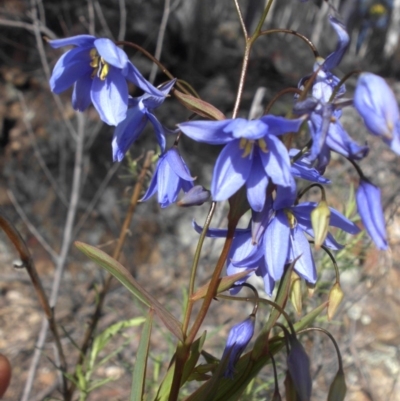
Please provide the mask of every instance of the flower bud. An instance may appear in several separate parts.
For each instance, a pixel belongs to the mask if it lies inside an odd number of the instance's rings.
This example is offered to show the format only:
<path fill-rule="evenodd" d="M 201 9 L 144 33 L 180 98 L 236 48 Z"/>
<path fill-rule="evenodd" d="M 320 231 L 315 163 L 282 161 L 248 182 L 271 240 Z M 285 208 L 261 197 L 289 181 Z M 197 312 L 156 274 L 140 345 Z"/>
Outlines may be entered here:
<path fill-rule="evenodd" d="M 347 389 L 346 385 L 344 373 L 342 369 L 339 369 L 330 387 L 328 397 L 328 401 L 344 401 Z"/>
<path fill-rule="evenodd" d="M 201 205 L 205 202 L 210 198 L 210 192 L 200 185 L 197 185 L 192 188 L 186 193 L 184 195 L 177 203 L 177 205 L 182 207 L 197 206 Z"/>
<path fill-rule="evenodd" d="M 336 282 L 332 288 L 329 294 L 329 302 L 328 306 L 327 311 L 328 320 L 330 321 L 333 317 L 344 296 L 344 294 L 338 282 Z"/>
<path fill-rule="evenodd" d="M 358 211 L 365 228 L 369 235 L 371 237 L 378 249 L 386 250 L 388 247 L 386 236 L 385 220 L 381 203 L 381 196 L 380 189 L 368 181 L 363 179 L 362 179 L 356 194 L 356 199 Z"/>
<path fill-rule="evenodd" d="M 231 328 L 227 341 L 223 355 L 221 360 L 224 360 L 225 356 L 229 358 L 227 368 L 225 373 L 225 377 L 233 379 L 234 373 L 235 372 L 234 367 L 243 352 L 253 336 L 254 333 L 255 317 L 254 315 L 250 315 L 247 319 L 239 323 Z"/>
<path fill-rule="evenodd" d="M 312 382 L 311 378 L 310 369 L 310 364 L 308 356 L 305 351 L 302 345 L 295 336 L 291 336 L 289 342 L 290 340 L 290 346 L 291 348 L 287 360 L 287 364 L 290 375 L 300 401 L 309 401 L 311 397 Z"/>
<path fill-rule="evenodd" d="M 315 241 L 315 249 L 319 249 L 325 240 L 328 233 L 329 224 L 330 220 L 330 215 L 331 213 L 327 203 L 324 199 L 318 205 L 311 213 L 311 221 L 314 233 Z"/>
<path fill-rule="evenodd" d="M 286 376 L 284 382 L 286 393 L 286 401 L 297 401 L 297 396 L 293 381 L 290 375 L 289 371 L 287 371 Z"/>
<path fill-rule="evenodd" d="M 294 308 L 296 311 L 298 315 L 300 315 L 302 311 L 302 297 L 301 284 L 301 280 L 299 276 L 298 276 L 296 272 L 292 271 L 291 276 L 290 298 Z"/>
<path fill-rule="evenodd" d="M 358 112 L 364 120 L 366 126 L 372 134 L 382 137 L 383 141 L 390 146 L 395 153 L 400 154 L 400 115 L 396 99 L 394 94 L 384 79 L 372 73 L 363 73 L 359 77 L 354 95 L 354 105 Z"/>

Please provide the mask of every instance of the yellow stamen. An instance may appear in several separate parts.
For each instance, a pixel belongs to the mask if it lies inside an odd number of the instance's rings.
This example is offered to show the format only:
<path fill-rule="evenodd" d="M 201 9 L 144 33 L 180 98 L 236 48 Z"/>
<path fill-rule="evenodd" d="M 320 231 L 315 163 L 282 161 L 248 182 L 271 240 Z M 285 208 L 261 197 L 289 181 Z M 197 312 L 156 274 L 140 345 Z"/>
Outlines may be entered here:
<path fill-rule="evenodd" d="M 269 152 L 268 151 L 267 145 L 265 140 L 262 138 L 258 140 L 258 144 L 261 150 L 265 153 Z"/>
<path fill-rule="evenodd" d="M 289 225 L 291 229 L 295 228 L 297 224 L 297 221 L 295 217 L 292 212 L 288 209 L 285 209 L 284 212 L 288 220 Z"/>
<path fill-rule="evenodd" d="M 108 63 L 101 57 L 99 55 L 96 49 L 94 48 L 90 50 L 90 58 L 93 60 L 90 62 L 90 66 L 94 69 L 91 75 L 92 79 L 93 78 L 97 75 L 100 79 L 104 81 L 110 69 L 110 67 Z"/>

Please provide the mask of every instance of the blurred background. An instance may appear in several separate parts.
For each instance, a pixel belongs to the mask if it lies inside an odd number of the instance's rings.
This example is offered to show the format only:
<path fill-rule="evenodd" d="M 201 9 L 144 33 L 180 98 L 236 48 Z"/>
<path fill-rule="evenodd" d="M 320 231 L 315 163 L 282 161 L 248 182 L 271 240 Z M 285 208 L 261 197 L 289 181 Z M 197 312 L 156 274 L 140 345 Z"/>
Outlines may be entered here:
<path fill-rule="evenodd" d="M 79 118 L 70 105 L 71 91 L 54 97 L 49 90 L 48 80 L 53 67 L 63 50 L 51 48 L 45 40 L 85 34 L 135 42 L 159 57 L 173 75 L 189 82 L 203 98 L 229 116 L 234 104 L 245 43 L 233 0 L 0 0 L 0 208 L 15 225 L 27 242 L 46 290 L 56 304 L 55 311 L 71 367 L 79 354 L 73 342 L 80 344 L 105 273 L 73 248 L 72 242 L 78 239 L 112 253 L 145 152 L 155 148 L 154 134 L 149 126 L 131 149 L 129 157 L 120 164 L 113 164 L 111 154 L 112 128 L 103 124 L 92 107 Z M 398 159 L 380 140 L 369 135 L 355 112 L 346 109 L 342 121 L 351 136 L 371 146 L 371 154 L 361 165 L 366 175 L 382 188 L 391 252 L 379 253 L 365 236 L 339 259 L 343 272 L 342 283 L 346 296 L 333 324 L 323 319 L 317 323 L 329 328 L 338 340 L 344 357 L 349 401 L 400 401 L 400 256 L 398 248 L 400 236 L 399 213 L 400 165 Z M 4 399 L 13 401 L 25 396 L 27 400 L 59 399 L 52 338 L 48 336 L 42 353 L 35 352 L 39 334 L 43 332 L 42 313 L 26 272 L 12 267 L 18 256 L 6 237 L 0 233 L 0 352 L 8 356 L 13 366 L 13 379 Z M 202 225 L 209 206 L 183 211 L 174 205 L 161 211 L 155 200 L 138 206 L 120 260 L 145 287 L 167 305 L 178 317 L 181 310 L 182 288 L 187 282 L 197 235 L 191 228 L 192 217 Z M 343 0 L 334 2 L 351 36 L 351 47 L 335 73 L 341 77 L 352 70 L 361 69 L 383 75 L 400 98 L 400 1 Z M 261 38 L 256 42 L 251 56 L 240 115 L 246 118 L 252 105 L 263 107 L 282 89 L 297 85 L 298 80 L 311 72 L 315 59 L 307 45 L 294 36 L 280 33 Z M 275 0 L 264 28 L 288 28 L 306 35 L 324 58 L 335 49 L 337 37 L 327 22 L 329 7 L 322 1 Z M 114 338 L 102 355 L 118 350 L 108 361 L 96 367 L 95 380 L 111 380 L 88 395 L 87 400 L 126 400 L 129 396 L 131 370 L 141 329 L 132 327 Z M 314 400 L 324 400 L 337 367 L 333 347 L 324 337 L 303 337 L 311 356 L 314 379 Z M 357 176 L 341 157 L 333 157 L 327 175 L 333 182 L 329 190 L 329 204 L 351 214 L 353 187 L 357 185 Z M 219 152 L 218 147 L 195 144 L 183 137 L 181 151 L 198 183 L 209 187 L 213 164 Z M 100 331 L 119 321 L 146 313 L 119 284 L 113 283 L 99 327 Z M 221 301 L 204 326 L 212 336 L 208 350 L 219 357 L 230 326 L 236 322 L 237 306 Z M 173 341 L 159 324 L 152 338 L 152 346 L 159 351 L 152 358 L 150 371 L 155 384 L 162 376 Z M 161 122 L 170 129 L 190 115 L 172 98 L 156 111 Z M 131 60 L 145 76 L 160 84 L 167 79 L 140 53 L 125 48 Z M 265 4 L 264 0 L 239 0 L 247 27 L 252 31 Z M 271 371 L 266 368 L 255 382 L 249 400 L 264 400 L 273 389 Z M 198 279 L 203 282 L 208 279 L 221 243 L 208 241 Z M 332 272 L 323 271 L 316 299 L 305 299 L 304 311 L 326 297 Z M 273 113 L 284 114 L 292 105 L 288 96 L 275 103 Z M 223 225 L 225 209 L 222 205 L 217 212 L 216 222 Z M 347 81 L 348 97 L 352 93 L 356 80 Z M 253 103 L 257 89 L 264 95 L 260 102 Z M 28 397 L 26 385 L 30 371 L 32 388 Z M 141 93 L 131 86 L 131 94 L 137 97 Z M 284 357 L 277 365 L 284 367 Z"/>

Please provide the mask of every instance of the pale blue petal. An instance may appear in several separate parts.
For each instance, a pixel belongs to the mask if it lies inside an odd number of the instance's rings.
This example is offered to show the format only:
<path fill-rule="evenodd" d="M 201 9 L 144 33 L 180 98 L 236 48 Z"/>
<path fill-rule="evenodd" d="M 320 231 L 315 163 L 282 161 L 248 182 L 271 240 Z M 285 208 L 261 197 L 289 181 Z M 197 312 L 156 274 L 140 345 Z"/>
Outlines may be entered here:
<path fill-rule="evenodd" d="M 265 235 L 265 260 L 266 266 L 271 277 L 276 281 L 280 279 L 283 273 L 284 267 L 287 260 L 289 247 L 289 241 L 290 229 L 286 215 L 283 211 L 278 211 L 267 228 Z"/>
<path fill-rule="evenodd" d="M 254 140 L 259 139 L 265 136 L 268 132 L 268 126 L 261 120 L 253 120 L 249 121 L 242 118 L 238 118 L 232 120 L 225 130 L 228 132 L 232 132 L 233 137 L 238 139 L 239 138 L 245 138 L 249 140 Z"/>
<path fill-rule="evenodd" d="M 71 37 L 62 39 L 60 39 L 50 40 L 49 43 L 51 47 L 56 48 L 72 45 L 82 47 L 88 47 L 93 46 L 93 44 L 96 39 L 94 36 L 88 35 L 79 35 Z"/>
<path fill-rule="evenodd" d="M 213 198 L 213 200 L 218 201 L 226 200 L 240 189 L 245 183 L 248 178 L 252 165 L 252 160 L 248 157 L 242 158 L 243 150 L 239 148 L 239 144 L 240 140 L 235 140 L 232 142 L 227 144 L 221 152 L 215 164 L 211 186 L 211 191 Z"/>
<path fill-rule="evenodd" d="M 194 121 L 178 124 L 179 129 L 186 135 L 195 141 L 217 145 L 220 144 L 226 144 L 233 140 L 233 136 L 231 132 L 228 132 L 224 129 L 230 124 L 232 120 L 224 120 L 220 121 Z"/>
<path fill-rule="evenodd" d="M 154 174 L 155 175 L 153 175 L 148 188 L 146 192 L 143 197 L 139 200 L 139 202 L 143 202 L 148 200 L 149 199 L 156 193 L 158 185 L 158 164 Z"/>
<path fill-rule="evenodd" d="M 179 176 L 182 179 L 188 181 L 192 181 L 194 180 L 193 176 L 192 178 L 188 169 L 178 151 L 176 148 L 171 148 L 166 154 L 165 159 L 168 163 L 175 174 Z"/>
<path fill-rule="evenodd" d="M 146 93 L 141 97 L 144 105 L 149 109 L 154 109 L 159 107 L 164 101 L 172 88 L 176 82 L 176 79 L 173 79 L 160 87 L 159 90 L 163 95 L 164 96 L 157 96 L 150 94 Z"/>
<path fill-rule="evenodd" d="M 135 107 L 128 110 L 126 119 L 119 124 L 114 131 L 114 135 L 112 143 L 113 157 L 114 161 L 122 161 L 125 155 L 129 148 L 132 144 L 138 137 L 143 130 L 147 122 L 147 116 L 143 113 L 139 107 Z"/>
<path fill-rule="evenodd" d="M 82 112 L 90 105 L 91 101 L 91 97 L 90 93 L 92 85 L 92 79 L 85 76 L 76 81 L 73 92 L 72 97 L 72 105 L 74 109 Z"/>
<path fill-rule="evenodd" d="M 259 149 L 259 153 L 261 157 L 261 160 L 265 170 L 265 172 L 271 179 L 275 184 L 285 186 L 291 186 L 290 160 L 289 155 L 287 150 L 283 143 L 277 138 L 273 136 L 267 136 L 265 138 L 267 145 L 268 151 L 269 152 L 265 153 Z"/>
<path fill-rule="evenodd" d="M 299 256 L 301 257 L 296 261 L 294 268 L 298 275 L 303 278 L 307 281 L 313 284 L 316 282 L 317 276 L 316 268 L 310 246 L 308 241 L 301 229 L 296 227 L 291 231 L 290 250 L 290 256 L 291 262 Z"/>
<path fill-rule="evenodd" d="M 283 117 L 270 115 L 267 115 L 260 118 L 260 120 L 268 126 L 268 135 L 272 135 L 277 136 L 286 133 L 290 132 L 297 133 L 301 125 L 305 120 L 305 118 L 292 119 L 292 120 Z"/>
<path fill-rule="evenodd" d="M 295 182 L 293 178 L 291 176 L 291 185 L 287 187 L 284 187 L 279 185 L 277 186 L 276 195 L 273 206 L 275 210 L 278 210 L 286 208 L 292 207 L 296 199 L 297 193 L 296 183 Z"/>
<path fill-rule="evenodd" d="M 104 38 L 94 40 L 94 45 L 97 50 L 99 54 L 107 63 L 112 65 L 117 68 L 121 69 L 125 68 L 125 67 L 129 60 L 125 52 L 117 46 L 116 46 L 114 42 L 109 39 Z"/>
<path fill-rule="evenodd" d="M 226 238 L 227 234 L 227 229 L 221 229 L 209 228 L 207 231 L 207 237 L 214 238 Z M 248 234 L 250 233 L 250 229 L 240 229 L 236 228 L 234 236 L 238 236 Z M 193 219 L 192 224 L 193 227 L 197 233 L 201 234 L 203 227 L 199 226 Z"/>
<path fill-rule="evenodd" d="M 259 212 L 263 209 L 265 203 L 266 197 L 266 190 L 269 182 L 268 178 L 265 174 L 263 167 L 259 158 L 258 152 L 254 153 L 252 168 L 249 177 L 246 182 L 247 196 L 249 203 L 251 207 L 254 211 Z"/>
<path fill-rule="evenodd" d="M 164 133 L 164 128 L 162 125 L 155 116 L 154 114 L 147 110 L 146 114 L 149 120 L 150 121 L 154 128 L 157 140 L 162 152 L 166 151 L 165 150 L 166 145 L 166 141 Z"/>
<path fill-rule="evenodd" d="M 92 96 L 92 101 L 102 120 L 107 124 L 116 126 L 126 118 L 128 99 L 128 91 L 127 84 L 124 78 L 117 69 L 111 67 L 104 81 L 96 76 L 93 80 L 91 98 Z"/>
<path fill-rule="evenodd" d="M 90 66 L 91 60 L 89 54 L 89 50 L 84 48 L 75 48 L 62 55 L 55 65 L 49 82 L 51 90 L 55 93 L 61 93 L 67 89 L 80 78 L 85 76 L 90 82 L 91 80 L 90 75 L 93 70 Z"/>
<path fill-rule="evenodd" d="M 148 81 L 147 81 L 135 66 L 130 62 L 126 64 L 126 65 L 123 71 L 123 75 L 130 81 L 145 92 L 160 97 L 164 97 L 164 94 L 156 88 Z"/>

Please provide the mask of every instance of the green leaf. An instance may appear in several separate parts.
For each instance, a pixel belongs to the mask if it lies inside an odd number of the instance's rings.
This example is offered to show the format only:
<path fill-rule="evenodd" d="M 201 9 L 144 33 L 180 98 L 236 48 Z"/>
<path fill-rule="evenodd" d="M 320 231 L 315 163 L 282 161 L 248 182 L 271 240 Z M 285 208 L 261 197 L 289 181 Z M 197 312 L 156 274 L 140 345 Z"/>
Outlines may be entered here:
<path fill-rule="evenodd" d="M 175 362 L 172 362 L 169 367 L 165 377 L 164 378 L 160 386 L 155 399 L 153 400 L 156 401 L 168 401 L 172 384 L 175 366 Z"/>
<path fill-rule="evenodd" d="M 219 282 L 216 293 L 218 294 L 231 288 L 231 287 L 235 282 L 248 275 L 257 269 L 248 269 L 248 270 L 234 274 L 230 276 L 226 276 L 219 279 Z M 205 297 L 209 286 L 209 282 L 208 282 L 197 290 L 192 296 L 190 300 L 195 301 Z"/>
<path fill-rule="evenodd" d="M 111 274 L 135 296 L 147 306 L 155 310 L 155 312 L 169 330 L 181 341 L 183 341 L 183 336 L 181 324 L 169 311 L 163 307 L 161 303 L 144 289 L 132 276 L 127 269 L 114 259 L 102 251 L 90 245 L 77 241 L 76 240 L 75 246 L 88 257 L 99 265 L 107 270 Z"/>
<path fill-rule="evenodd" d="M 193 371 L 201 353 L 206 337 L 206 331 L 202 334 L 203 335 L 193 342 L 190 348 L 189 358 L 188 359 L 185 364 L 181 381 L 181 386 L 186 382 Z"/>
<path fill-rule="evenodd" d="M 203 117 L 208 118 L 214 120 L 223 120 L 227 117 L 219 110 L 212 105 L 200 99 L 190 95 L 185 94 L 175 89 L 174 88 L 173 93 L 180 103 L 189 110 Z"/>
<path fill-rule="evenodd" d="M 140 401 L 142 400 L 145 388 L 145 385 L 147 362 L 148 357 L 153 317 L 154 312 L 151 308 L 150 310 L 143 328 L 139 344 L 134 368 L 133 373 L 132 385 L 131 390 L 130 401 Z"/>

